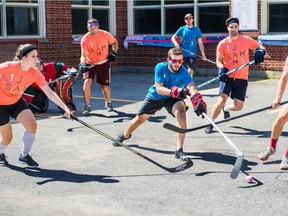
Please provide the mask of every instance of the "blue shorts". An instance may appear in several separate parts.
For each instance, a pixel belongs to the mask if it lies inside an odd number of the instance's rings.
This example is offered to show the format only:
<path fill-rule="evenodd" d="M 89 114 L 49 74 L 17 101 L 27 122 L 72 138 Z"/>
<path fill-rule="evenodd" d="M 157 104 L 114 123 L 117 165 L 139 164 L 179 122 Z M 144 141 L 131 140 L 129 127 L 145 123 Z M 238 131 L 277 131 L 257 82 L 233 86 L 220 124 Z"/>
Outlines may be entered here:
<path fill-rule="evenodd" d="M 23 98 L 20 98 L 15 104 L 9 105 L 0 105 L 0 117 L 1 115 L 0 122 L 0 126 L 7 124 L 10 120 L 10 116 L 16 119 L 19 114 L 24 110 L 29 108 L 27 104 Z"/>
<path fill-rule="evenodd" d="M 196 66 L 196 57 L 184 57 L 183 60 L 184 60 L 183 64 L 187 69 L 189 68 L 195 70 Z"/>
<path fill-rule="evenodd" d="M 244 102 L 245 100 L 248 84 L 248 80 L 239 79 L 233 78 L 228 78 L 227 82 L 220 82 L 219 94 L 223 93 L 231 97 L 231 99 L 233 99 L 235 98 Z"/>
<path fill-rule="evenodd" d="M 154 100 L 146 97 L 142 104 L 142 105 L 137 113 L 137 115 L 146 114 L 153 115 L 158 111 L 165 107 L 168 113 L 172 115 L 174 117 L 173 112 L 172 114 L 172 109 L 175 103 L 179 102 L 177 101 L 183 101 L 180 99 L 174 98 L 176 99 L 170 98 L 158 100 Z"/>

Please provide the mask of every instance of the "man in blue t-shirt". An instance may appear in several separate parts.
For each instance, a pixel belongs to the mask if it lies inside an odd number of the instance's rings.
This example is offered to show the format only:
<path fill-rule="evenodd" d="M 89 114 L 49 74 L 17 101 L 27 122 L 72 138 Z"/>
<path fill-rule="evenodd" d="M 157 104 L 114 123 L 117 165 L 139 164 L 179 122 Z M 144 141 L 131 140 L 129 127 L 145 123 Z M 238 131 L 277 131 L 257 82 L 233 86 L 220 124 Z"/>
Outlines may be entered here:
<path fill-rule="evenodd" d="M 193 76 L 194 70 L 195 70 L 198 45 L 199 43 L 199 47 L 202 57 L 203 60 L 206 60 L 206 57 L 204 49 L 204 45 L 202 41 L 202 35 L 201 30 L 197 27 L 193 25 L 194 19 L 193 14 L 189 13 L 184 16 L 184 18 L 186 25 L 179 28 L 171 38 L 172 43 L 173 42 L 174 46 L 178 48 L 181 47 L 184 57 L 184 61 L 183 65 L 187 68 L 190 75 Z M 180 39 L 181 41 L 181 45 L 176 41 Z"/>
<path fill-rule="evenodd" d="M 193 78 L 189 74 L 185 67 L 182 65 L 183 61 L 183 54 L 181 49 L 173 47 L 168 52 L 167 62 L 162 62 L 156 65 L 155 70 L 155 84 L 149 88 L 148 93 L 135 118 L 133 118 L 125 132 L 119 133 L 117 140 L 118 142 L 122 142 L 127 139 L 131 138 L 132 133 L 152 115 L 158 111 L 165 107 L 168 113 L 175 117 L 178 125 L 182 128 L 186 128 L 186 106 L 184 100 L 189 96 L 195 112 L 199 117 L 204 111 L 206 114 L 207 110 L 206 103 L 202 100 L 202 95 L 196 90 Z M 188 159 L 183 152 L 183 147 L 185 136 L 185 134 L 178 133 L 177 135 L 175 156 L 177 159 L 186 160 Z M 113 146 L 120 146 L 118 143 L 114 142 Z"/>

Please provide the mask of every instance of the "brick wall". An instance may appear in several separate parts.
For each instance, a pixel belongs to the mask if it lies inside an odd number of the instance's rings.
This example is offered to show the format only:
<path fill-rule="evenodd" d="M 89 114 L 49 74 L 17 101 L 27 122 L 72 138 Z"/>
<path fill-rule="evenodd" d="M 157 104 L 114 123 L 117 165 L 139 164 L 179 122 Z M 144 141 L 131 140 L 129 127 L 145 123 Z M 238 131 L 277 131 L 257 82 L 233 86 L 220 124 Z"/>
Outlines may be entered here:
<path fill-rule="evenodd" d="M 45 0 L 46 12 L 46 39 L 39 42 L 40 57 L 44 62 L 55 61 L 61 61 L 65 63 L 69 66 L 77 67 L 79 63 L 80 53 L 80 44 L 72 44 L 72 27 L 71 6 L 71 0 L 61 0 L 57 1 L 53 0 Z M 116 33 L 115 37 L 119 40 L 119 45 L 118 59 L 112 66 L 112 70 L 117 71 L 133 69 L 129 71 L 140 71 L 136 68 L 147 68 L 152 72 L 154 67 L 159 61 L 166 61 L 168 48 L 163 47 L 145 46 L 140 46 L 130 43 L 128 49 L 125 49 L 123 45 L 125 38 L 128 34 L 127 0 L 116 0 Z M 288 52 L 288 47 L 284 46 L 267 46 L 267 54 L 265 58 L 265 63 L 260 66 L 251 66 L 251 70 L 264 72 L 267 71 L 281 72 Z M 0 42 L 0 47 L 6 52 L 1 52 L 0 57 L 1 61 L 11 60 L 13 57 L 19 42 L 14 42 L 3 40 L 6 43 Z M 207 58 L 215 62 L 217 44 L 205 44 L 205 50 Z M 215 70 L 215 65 L 205 61 L 198 59 L 198 70 Z M 248 32 L 247 34 L 255 39 L 259 36 L 259 32 Z M 260 0 L 258 2 L 259 13 L 258 26 L 260 29 Z"/>
<path fill-rule="evenodd" d="M 72 25 L 71 4 L 71 0 L 61 0 L 57 1 L 53 0 L 45 0 L 46 14 L 46 33 L 47 41 L 41 41 L 40 46 L 40 57 L 43 61 L 47 62 L 52 61 L 61 61 L 65 63 L 70 66 L 77 66 L 79 61 L 80 55 L 80 49 L 79 45 L 76 46 L 72 44 L 72 37 L 71 39 L 72 31 Z"/>

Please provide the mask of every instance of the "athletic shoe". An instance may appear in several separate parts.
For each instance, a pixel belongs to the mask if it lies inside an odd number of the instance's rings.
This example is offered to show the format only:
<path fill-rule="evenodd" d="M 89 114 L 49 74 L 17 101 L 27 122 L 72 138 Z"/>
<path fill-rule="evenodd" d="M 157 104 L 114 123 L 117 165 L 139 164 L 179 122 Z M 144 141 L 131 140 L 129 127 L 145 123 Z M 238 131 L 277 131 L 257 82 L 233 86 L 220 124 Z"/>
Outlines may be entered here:
<path fill-rule="evenodd" d="M 206 134 L 209 134 L 213 132 L 213 128 L 212 124 L 211 124 L 207 126 L 204 131 Z"/>
<path fill-rule="evenodd" d="M 277 150 L 272 147 L 269 146 L 265 149 L 267 150 L 265 150 L 258 155 L 258 159 L 264 161 L 268 160 L 269 156 L 273 155 L 273 153 L 274 155 L 276 151 Z"/>
<path fill-rule="evenodd" d="M 6 161 L 6 157 L 4 153 L 3 153 L 1 154 L 0 155 L 0 166 L 8 166 L 9 164 L 7 160 Z"/>
<path fill-rule="evenodd" d="M 181 159 L 179 160 L 185 161 L 189 159 L 189 157 L 185 155 L 184 151 L 183 153 L 183 148 L 179 148 L 181 149 L 175 151 L 175 158 L 177 159 Z"/>
<path fill-rule="evenodd" d="M 230 118 L 230 114 L 229 111 L 224 111 L 224 107 L 223 106 L 222 110 L 224 114 L 224 119 L 226 119 Z"/>
<path fill-rule="evenodd" d="M 21 153 L 20 155 L 19 160 L 19 162 L 28 166 L 29 167 L 34 168 L 39 166 L 39 164 L 35 161 L 33 159 L 31 156 L 31 155 L 28 154 L 27 156 L 23 157 Z"/>
<path fill-rule="evenodd" d="M 109 113 L 110 112 L 113 111 L 113 107 L 111 101 L 110 103 L 106 103 L 105 106 L 105 107 Z"/>
<path fill-rule="evenodd" d="M 82 115 L 87 115 L 92 111 L 91 107 L 86 105 L 84 108 L 82 113 L 84 114 Z"/>
<path fill-rule="evenodd" d="M 131 138 L 132 134 L 130 134 L 130 136 L 126 138 L 124 135 L 123 131 L 122 133 L 119 133 L 117 139 L 118 142 L 122 143 L 123 141 Z M 121 145 L 116 142 L 113 142 L 113 146 L 116 146 L 114 147 L 119 146 Z"/>
<path fill-rule="evenodd" d="M 288 170 L 288 156 L 284 155 L 283 154 L 282 160 L 280 166 L 280 170 Z"/>

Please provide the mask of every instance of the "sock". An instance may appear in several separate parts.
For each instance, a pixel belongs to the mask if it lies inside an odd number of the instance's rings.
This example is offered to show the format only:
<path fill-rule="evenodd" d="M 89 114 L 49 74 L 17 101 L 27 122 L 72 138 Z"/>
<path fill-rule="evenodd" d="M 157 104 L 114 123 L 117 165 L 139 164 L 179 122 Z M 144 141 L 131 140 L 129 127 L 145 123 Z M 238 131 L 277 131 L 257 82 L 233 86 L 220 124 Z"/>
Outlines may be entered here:
<path fill-rule="evenodd" d="M 8 145 L 3 145 L 1 142 L 0 144 L 0 154 L 4 153 L 4 152 L 6 149 Z"/>
<path fill-rule="evenodd" d="M 276 149 L 276 145 L 278 141 L 278 139 L 274 139 L 272 138 L 271 137 L 269 146 L 275 149 Z"/>
<path fill-rule="evenodd" d="M 229 109 L 228 105 L 225 105 L 223 109 L 225 112 L 229 111 Z"/>
<path fill-rule="evenodd" d="M 288 149 L 287 147 L 285 154 L 288 158 Z"/>
<path fill-rule="evenodd" d="M 25 132 L 23 138 L 22 156 L 24 157 L 28 155 L 30 152 L 33 144 L 35 140 L 35 134 L 32 134 L 26 131 Z"/>

